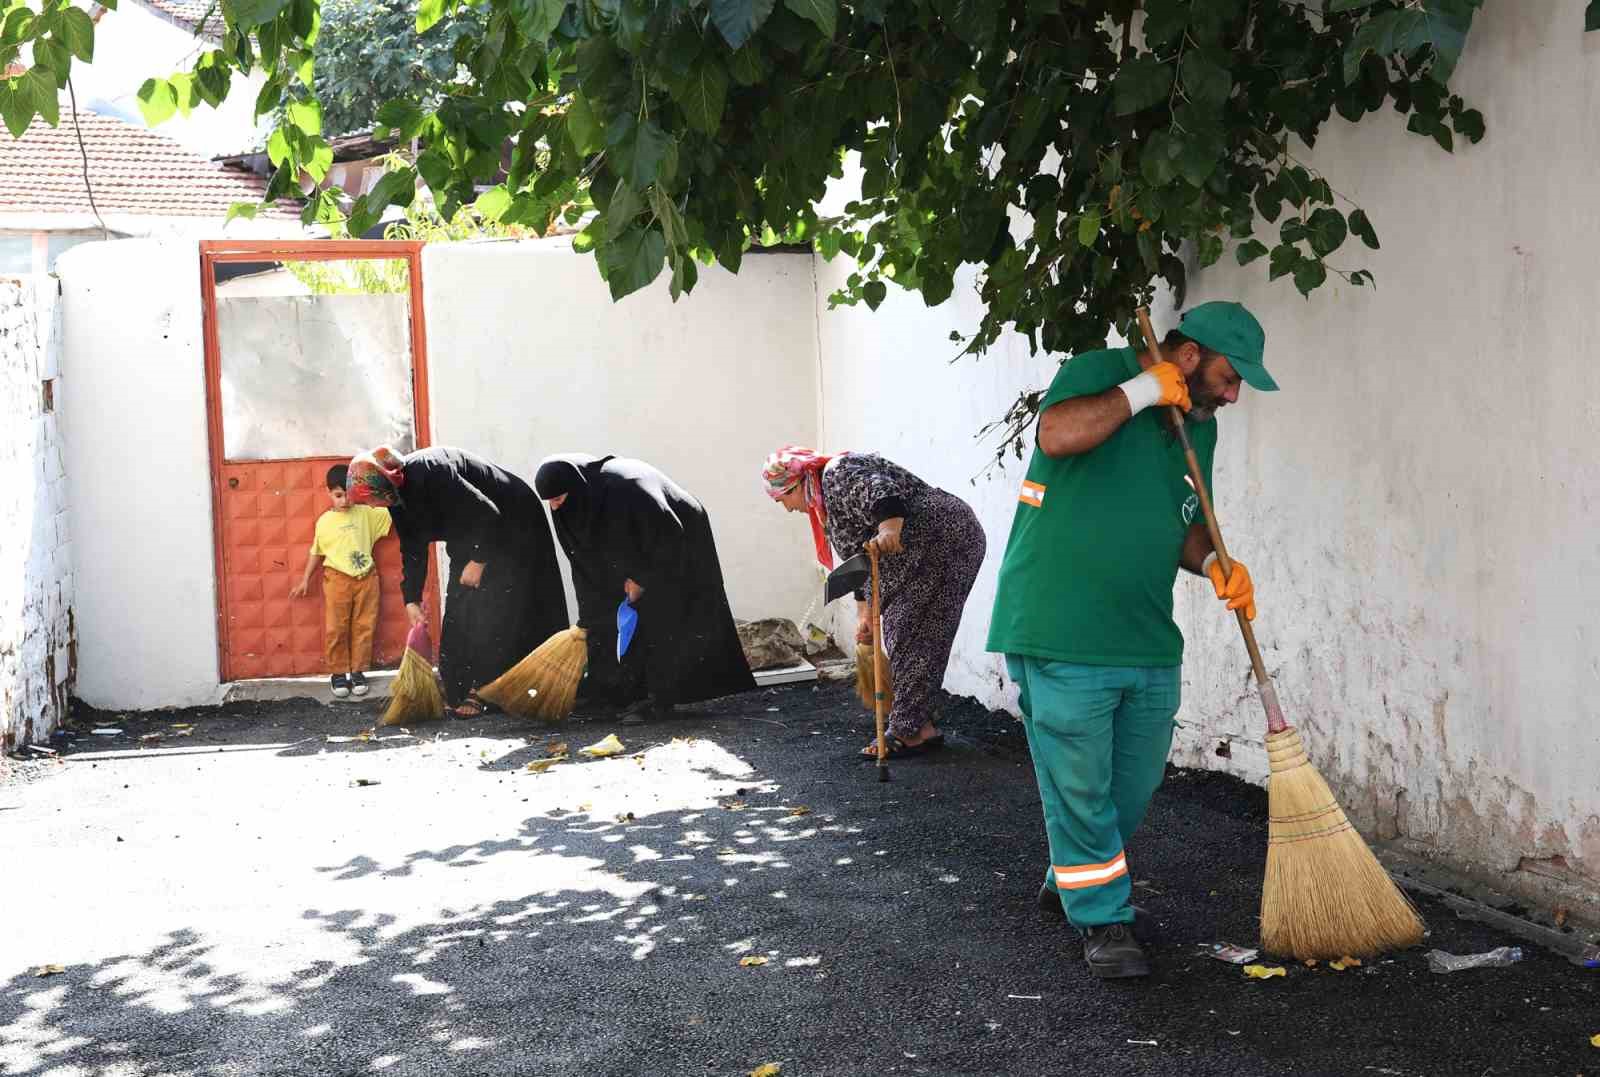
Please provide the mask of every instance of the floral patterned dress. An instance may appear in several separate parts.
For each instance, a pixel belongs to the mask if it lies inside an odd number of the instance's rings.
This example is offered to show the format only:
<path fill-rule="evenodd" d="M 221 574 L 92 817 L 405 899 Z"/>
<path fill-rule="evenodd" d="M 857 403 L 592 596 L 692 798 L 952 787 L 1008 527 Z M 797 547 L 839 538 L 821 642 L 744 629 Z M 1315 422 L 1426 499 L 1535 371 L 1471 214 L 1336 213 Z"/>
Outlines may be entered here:
<path fill-rule="evenodd" d="M 942 683 L 964 606 L 986 552 L 986 538 L 976 515 L 964 501 L 929 484 L 883 457 L 867 453 L 849 453 L 836 456 L 821 473 L 827 536 L 835 551 L 845 558 L 861 550 L 884 519 L 903 517 L 902 553 L 880 559 L 880 596 L 884 640 L 894 688 L 894 704 L 886 726 L 889 733 L 902 739 L 914 737 L 925 723 L 934 719 L 934 697 Z M 868 597 L 864 588 L 855 596 L 863 601 Z"/>

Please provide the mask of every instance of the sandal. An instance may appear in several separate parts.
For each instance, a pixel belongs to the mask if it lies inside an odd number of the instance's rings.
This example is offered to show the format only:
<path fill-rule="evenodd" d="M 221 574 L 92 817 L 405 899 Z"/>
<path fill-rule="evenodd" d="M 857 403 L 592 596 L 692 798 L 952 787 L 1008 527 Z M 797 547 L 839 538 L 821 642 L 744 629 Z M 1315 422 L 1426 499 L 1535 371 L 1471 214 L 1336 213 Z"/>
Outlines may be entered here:
<path fill-rule="evenodd" d="M 475 692 L 470 694 L 463 702 L 450 708 L 451 716 L 457 720 L 469 720 L 481 717 L 486 713 L 487 708 L 485 703 Z"/>
<path fill-rule="evenodd" d="M 894 735 L 885 735 L 886 758 L 907 757 L 931 753 L 942 749 L 945 744 L 944 734 L 940 734 L 912 746 Z M 876 763 L 878 758 L 875 744 L 868 751 L 861 753 L 860 760 Z"/>

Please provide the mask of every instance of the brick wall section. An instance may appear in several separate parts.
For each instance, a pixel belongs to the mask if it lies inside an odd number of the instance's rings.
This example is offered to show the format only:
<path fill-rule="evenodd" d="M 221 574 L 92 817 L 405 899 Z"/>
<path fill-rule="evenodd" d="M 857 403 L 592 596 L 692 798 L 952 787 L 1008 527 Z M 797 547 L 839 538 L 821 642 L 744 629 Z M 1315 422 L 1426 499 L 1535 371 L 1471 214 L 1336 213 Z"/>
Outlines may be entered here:
<path fill-rule="evenodd" d="M 44 742 L 65 716 L 76 664 L 72 611 L 73 573 L 59 413 L 62 388 L 58 365 L 61 339 L 57 282 L 52 276 L 34 279 L 0 278 L 0 748 L 12 752 L 24 744 Z"/>

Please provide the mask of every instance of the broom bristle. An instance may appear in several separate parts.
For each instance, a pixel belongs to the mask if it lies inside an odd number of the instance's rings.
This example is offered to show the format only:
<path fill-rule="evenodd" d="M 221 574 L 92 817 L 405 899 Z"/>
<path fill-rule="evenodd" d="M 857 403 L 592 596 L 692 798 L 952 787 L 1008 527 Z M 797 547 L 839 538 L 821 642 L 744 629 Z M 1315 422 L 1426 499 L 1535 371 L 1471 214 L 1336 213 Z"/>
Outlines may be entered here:
<path fill-rule="evenodd" d="M 1420 944 L 1425 925 L 1406 895 L 1397 887 L 1345 815 L 1323 777 L 1309 761 L 1298 733 L 1290 729 L 1266 737 L 1271 770 L 1269 781 L 1269 843 L 1261 909 L 1262 946 L 1268 951 L 1302 960 L 1369 956 Z"/>
<path fill-rule="evenodd" d="M 494 681 L 478 690 L 479 696 L 496 704 L 508 713 L 522 717 L 558 720 L 568 716 L 575 702 L 577 689 L 587 665 L 586 630 L 575 626 L 555 634 Z"/>
<path fill-rule="evenodd" d="M 445 702 L 439 682 L 430 663 L 409 646 L 404 652 L 397 674 L 392 686 L 388 705 L 380 722 L 384 726 L 401 725 L 442 718 L 445 708 Z"/>
<path fill-rule="evenodd" d="M 875 669 L 873 659 L 873 645 L 869 643 L 858 643 L 856 649 L 856 686 L 859 699 L 868 710 L 873 710 L 875 703 Z M 885 700 L 884 705 L 886 713 L 893 708 L 893 687 L 887 661 L 885 661 Z"/>

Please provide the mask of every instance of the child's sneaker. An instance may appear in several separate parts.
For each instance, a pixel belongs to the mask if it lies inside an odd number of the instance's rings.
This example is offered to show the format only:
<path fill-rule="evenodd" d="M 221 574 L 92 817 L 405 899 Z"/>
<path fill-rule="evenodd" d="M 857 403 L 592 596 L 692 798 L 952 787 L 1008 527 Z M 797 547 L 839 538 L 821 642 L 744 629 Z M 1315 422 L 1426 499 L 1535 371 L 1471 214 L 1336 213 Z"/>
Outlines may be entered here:
<path fill-rule="evenodd" d="M 331 676 L 331 690 L 334 697 L 338 699 L 343 699 L 349 697 L 351 693 L 350 680 L 345 674 L 336 674 Z"/>
<path fill-rule="evenodd" d="M 363 673 L 359 671 L 353 671 L 350 675 L 351 693 L 356 697 L 363 697 L 367 695 L 369 691 L 369 686 Z"/>

